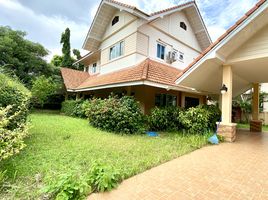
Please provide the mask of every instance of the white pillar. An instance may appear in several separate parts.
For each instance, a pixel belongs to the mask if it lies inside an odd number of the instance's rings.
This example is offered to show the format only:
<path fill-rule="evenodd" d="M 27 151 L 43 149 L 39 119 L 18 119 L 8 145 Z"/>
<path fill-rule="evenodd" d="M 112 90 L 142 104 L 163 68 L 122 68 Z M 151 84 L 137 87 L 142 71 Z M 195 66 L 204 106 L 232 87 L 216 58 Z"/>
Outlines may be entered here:
<path fill-rule="evenodd" d="M 222 106 L 222 123 L 227 124 L 231 124 L 232 122 L 232 81 L 233 83 L 232 76 L 232 70 L 231 66 L 227 65 L 223 65 L 223 77 L 222 84 L 225 84 L 228 89 L 226 93 L 224 94 L 222 94 L 222 100 L 221 102 Z"/>
<path fill-rule="evenodd" d="M 253 86 L 253 91 L 252 106 L 252 119 L 255 120 L 259 120 L 259 85 L 258 83 L 254 83 Z"/>

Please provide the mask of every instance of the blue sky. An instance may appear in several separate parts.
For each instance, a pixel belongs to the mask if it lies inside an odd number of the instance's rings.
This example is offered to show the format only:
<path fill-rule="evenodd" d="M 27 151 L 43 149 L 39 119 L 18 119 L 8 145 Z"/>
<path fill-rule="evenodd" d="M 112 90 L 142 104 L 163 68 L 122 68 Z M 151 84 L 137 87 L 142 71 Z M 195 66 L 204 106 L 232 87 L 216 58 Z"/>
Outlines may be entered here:
<path fill-rule="evenodd" d="M 53 54 L 61 54 L 60 36 L 67 26 L 71 29 L 71 42 L 72 48 L 81 49 L 84 39 L 100 2 L 100 0 L 0 0 L 0 25 L 9 26 L 15 29 L 26 31 L 28 33 L 27 38 L 33 41 L 38 42 L 45 46 L 50 51 L 50 55 L 47 59 L 51 58 Z M 241 1 L 229 0 L 196 0 L 201 13 L 213 41 L 215 40 L 229 27 L 255 4 L 258 0 L 245 0 Z M 136 6 L 144 11 L 149 13 L 173 6 L 188 1 L 186 0 L 117 0 L 121 2 Z M 82 54 L 87 52 L 81 50 Z"/>

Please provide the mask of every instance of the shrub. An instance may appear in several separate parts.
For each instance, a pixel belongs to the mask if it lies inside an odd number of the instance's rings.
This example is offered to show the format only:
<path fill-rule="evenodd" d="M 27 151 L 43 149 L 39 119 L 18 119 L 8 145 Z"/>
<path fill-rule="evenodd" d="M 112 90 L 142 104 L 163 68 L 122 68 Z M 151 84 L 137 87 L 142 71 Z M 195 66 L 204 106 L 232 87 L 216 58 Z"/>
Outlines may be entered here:
<path fill-rule="evenodd" d="M 6 128 L 10 130 L 12 130 L 16 129 L 21 126 L 21 125 L 26 123 L 30 98 L 31 97 L 30 93 L 22 84 L 17 81 L 10 78 L 2 74 L 0 74 L 0 107 L 4 108 L 8 106 L 8 105 L 12 105 L 12 106 L 9 110 L 8 108 L 7 117 L 11 117 L 8 124 Z"/>
<path fill-rule="evenodd" d="M 54 82 L 51 77 L 49 78 L 44 77 L 46 76 L 41 76 L 34 80 L 33 82 L 32 89 L 31 89 L 34 105 L 40 105 L 43 109 L 44 104 L 47 103 L 49 96 L 50 96 L 56 93 L 57 89 L 59 88 L 58 84 L 54 83 Z"/>
<path fill-rule="evenodd" d="M 216 128 L 216 122 L 222 121 L 221 120 L 221 111 L 218 106 L 212 105 L 203 105 L 202 108 L 207 110 L 209 112 L 208 121 L 209 121 L 208 128 L 211 130 L 215 130 Z"/>
<path fill-rule="evenodd" d="M 68 173 L 60 176 L 57 181 L 50 183 L 49 186 L 45 187 L 44 192 L 50 195 L 53 199 L 60 200 L 72 200 L 85 199 L 86 195 L 88 195 L 91 191 L 91 187 L 83 177 L 76 175 L 73 173 Z"/>
<path fill-rule="evenodd" d="M 28 131 L 26 122 L 27 118 L 30 95 L 29 91 L 20 83 L 0 73 L 0 139 L 0 161 L 9 157 L 19 152 L 23 148 L 25 147 L 23 140 L 27 135 L 27 131 Z"/>
<path fill-rule="evenodd" d="M 87 105 L 87 109 L 86 114 L 88 118 L 91 125 L 95 127 L 100 128 L 104 130 L 119 133 L 133 133 L 141 131 L 144 125 L 144 117 L 137 102 L 131 97 L 125 96 L 121 98 L 111 96 L 107 99 L 95 99 L 91 100 L 89 105 Z"/>
<path fill-rule="evenodd" d="M 122 180 L 122 178 L 119 172 L 112 167 L 101 164 L 97 162 L 94 162 L 92 165 L 87 178 L 88 182 L 92 187 L 93 191 L 98 191 L 100 192 L 109 191 L 114 188 L 117 187 L 118 183 Z"/>
<path fill-rule="evenodd" d="M 184 128 L 190 133 L 198 133 L 198 134 L 207 132 L 209 129 L 209 120 L 210 114 L 208 110 L 203 108 L 201 107 L 203 106 L 196 106 L 198 107 L 193 107 L 186 110 L 182 112 L 180 112 L 179 118 Z"/>
<path fill-rule="evenodd" d="M 179 118 L 179 114 L 181 110 L 179 107 L 164 107 L 162 108 L 156 107 L 152 109 L 151 113 L 148 117 L 147 119 L 148 121 L 149 129 L 153 131 L 163 131 L 170 130 L 168 131 L 178 130 L 181 128 L 181 124 Z"/>
<path fill-rule="evenodd" d="M 86 113 L 85 113 L 89 103 L 89 101 L 85 100 L 68 100 L 63 102 L 62 101 L 62 106 L 61 111 L 65 114 L 69 116 L 84 118 L 86 118 Z"/>

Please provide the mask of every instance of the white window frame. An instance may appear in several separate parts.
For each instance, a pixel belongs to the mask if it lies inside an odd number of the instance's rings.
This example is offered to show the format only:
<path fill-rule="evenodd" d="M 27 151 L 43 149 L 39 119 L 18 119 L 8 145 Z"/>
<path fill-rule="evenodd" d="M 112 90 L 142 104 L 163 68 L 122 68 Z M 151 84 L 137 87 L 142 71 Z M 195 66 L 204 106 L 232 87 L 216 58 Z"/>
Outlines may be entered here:
<path fill-rule="evenodd" d="M 119 57 L 123 56 L 124 52 L 124 41 L 121 41 L 119 42 L 114 45 L 110 47 L 109 52 L 109 60 L 113 60 Z"/>
<path fill-rule="evenodd" d="M 166 45 L 165 45 L 162 43 L 157 42 L 156 52 L 156 56 L 158 59 L 165 60 L 166 54 Z M 161 55 L 161 51 L 160 53 L 160 57 L 158 57 L 158 46 L 164 47 L 164 55 L 163 53 L 164 57 L 162 59 Z"/>
<path fill-rule="evenodd" d="M 93 74 L 97 72 L 97 63 L 93 63 L 92 66 L 92 72 Z"/>

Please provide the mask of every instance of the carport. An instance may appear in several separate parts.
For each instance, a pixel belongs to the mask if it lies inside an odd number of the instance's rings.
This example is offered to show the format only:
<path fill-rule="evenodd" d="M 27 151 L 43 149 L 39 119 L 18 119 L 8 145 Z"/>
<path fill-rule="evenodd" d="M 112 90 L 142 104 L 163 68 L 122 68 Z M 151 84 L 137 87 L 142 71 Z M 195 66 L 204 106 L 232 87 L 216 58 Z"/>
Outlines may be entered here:
<path fill-rule="evenodd" d="M 268 82 L 268 1 L 260 1 L 255 6 L 223 35 L 199 56 L 178 78 L 176 83 L 183 86 L 189 87 L 193 89 L 219 98 L 220 105 L 222 112 L 222 121 L 220 125 L 218 133 L 224 136 L 227 141 L 233 142 L 236 137 L 236 124 L 232 123 L 232 99 L 241 94 L 249 89 L 253 88 L 254 92 L 253 97 L 252 117 L 251 126 L 251 131 L 256 132 L 261 131 L 262 122 L 259 119 L 259 84 Z"/>

